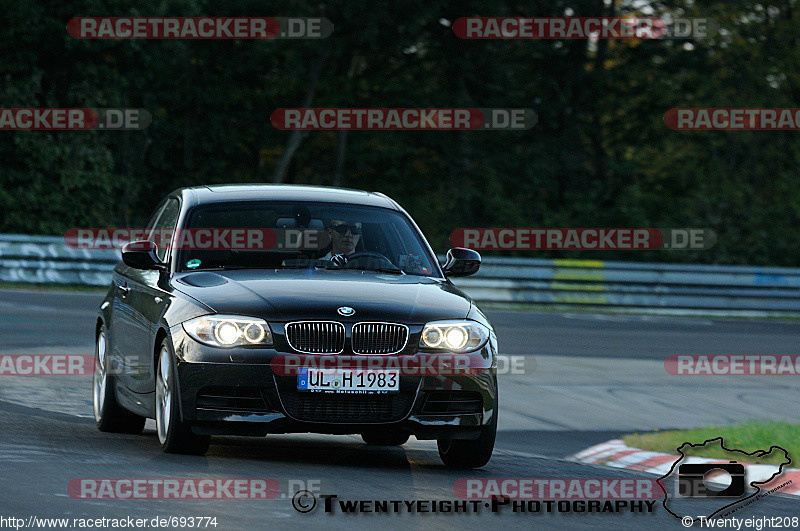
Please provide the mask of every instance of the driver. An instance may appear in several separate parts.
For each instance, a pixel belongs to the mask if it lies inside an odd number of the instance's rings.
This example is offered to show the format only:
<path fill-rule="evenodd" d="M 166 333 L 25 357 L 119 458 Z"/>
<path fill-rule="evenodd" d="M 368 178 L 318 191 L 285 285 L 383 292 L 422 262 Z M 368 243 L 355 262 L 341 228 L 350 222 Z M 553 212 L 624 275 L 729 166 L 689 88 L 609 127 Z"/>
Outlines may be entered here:
<path fill-rule="evenodd" d="M 347 256 L 354 254 L 361 235 L 362 224 L 359 222 L 351 222 L 340 220 L 331 220 L 326 228 L 326 231 L 332 243 L 331 251 L 321 259 L 329 260 L 340 266 L 347 263 Z"/>

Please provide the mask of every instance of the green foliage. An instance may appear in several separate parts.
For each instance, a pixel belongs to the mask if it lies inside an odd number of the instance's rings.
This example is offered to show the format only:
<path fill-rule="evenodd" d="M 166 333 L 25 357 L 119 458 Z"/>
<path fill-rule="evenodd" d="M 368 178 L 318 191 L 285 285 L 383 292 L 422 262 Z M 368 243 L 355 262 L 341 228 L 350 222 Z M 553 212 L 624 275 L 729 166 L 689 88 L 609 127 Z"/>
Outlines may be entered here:
<path fill-rule="evenodd" d="M 768 5 L 751 2 L 654 2 L 636 7 L 649 16 L 670 13 L 718 19 L 724 33 L 694 41 L 646 41 L 460 40 L 447 25 L 459 16 L 609 16 L 635 12 L 592 0 L 553 3 L 420 0 L 365 2 L 282 0 L 268 4 L 246 0 L 82 0 L 68 1 L 11 2 L 0 32 L 0 101 L 3 107 L 144 107 L 154 116 L 152 125 L 143 132 L 0 132 L 0 232 L 61 234 L 70 227 L 143 225 L 160 197 L 179 186 L 228 182 L 272 182 L 332 184 L 385 192 L 407 207 L 440 253 L 447 248 L 449 234 L 458 227 L 710 227 L 720 235 L 713 250 L 694 253 L 664 251 L 528 253 L 523 255 L 662 261 L 798 265 L 793 252 L 798 246 L 800 140 L 796 132 L 673 131 L 664 126 L 663 113 L 673 107 L 800 107 L 800 53 L 796 2 Z M 540 118 L 533 130 L 500 132 L 367 131 L 304 133 L 284 175 L 274 175 L 292 133 L 275 129 L 268 120 L 274 108 L 303 106 L 313 85 L 312 107 L 531 107 Z M 334 23 L 334 34 L 326 40 L 77 40 L 66 34 L 65 23 L 74 16 L 325 16 Z M 346 140 L 345 158 L 337 159 L 337 145 Z"/>
<path fill-rule="evenodd" d="M 800 451 L 800 425 L 783 422 L 754 420 L 739 424 L 728 426 L 705 427 L 686 430 L 660 431 L 641 434 L 637 433 L 624 436 L 623 440 L 628 447 L 664 453 L 678 455 L 677 449 L 687 442 L 698 445 L 707 440 L 722 437 L 726 448 L 739 450 L 750 453 L 760 450 L 768 452 L 774 444 L 786 450 L 793 462 L 790 466 L 795 468 Z M 724 451 L 717 443 L 694 449 L 686 448 L 687 456 L 728 459 L 739 455 Z M 784 459 L 783 452 L 775 451 L 768 459 L 759 460 L 759 464 L 780 464 Z M 755 461 L 742 455 L 736 459 L 746 463 Z"/>

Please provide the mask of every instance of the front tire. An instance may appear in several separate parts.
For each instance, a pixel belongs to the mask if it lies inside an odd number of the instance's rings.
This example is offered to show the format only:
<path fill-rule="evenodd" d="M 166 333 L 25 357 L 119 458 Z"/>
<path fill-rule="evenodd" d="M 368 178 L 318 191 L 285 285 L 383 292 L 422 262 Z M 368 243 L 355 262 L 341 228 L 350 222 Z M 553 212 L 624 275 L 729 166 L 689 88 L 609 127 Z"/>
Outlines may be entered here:
<path fill-rule="evenodd" d="M 110 372 L 106 327 L 102 324 L 97 337 L 95 352 L 95 370 L 93 374 L 93 402 L 94 416 L 97 427 L 101 432 L 136 434 L 142 433 L 146 419 L 123 408 L 117 403 L 114 389 L 115 382 Z"/>
<path fill-rule="evenodd" d="M 173 357 L 168 341 L 166 338 L 160 347 L 156 380 L 156 417 L 157 433 L 162 449 L 165 453 L 170 453 L 196 455 L 203 455 L 207 452 L 210 442 L 210 436 L 197 435 L 192 432 L 190 424 L 180 421 L 177 397 L 175 391 L 177 382 L 172 361 Z"/>
<path fill-rule="evenodd" d="M 470 469 L 482 467 L 488 463 L 492 455 L 496 437 L 497 425 L 497 410 L 496 406 L 489 424 L 481 428 L 480 437 L 475 440 L 439 439 L 437 444 L 440 457 L 446 467 L 454 469 Z"/>

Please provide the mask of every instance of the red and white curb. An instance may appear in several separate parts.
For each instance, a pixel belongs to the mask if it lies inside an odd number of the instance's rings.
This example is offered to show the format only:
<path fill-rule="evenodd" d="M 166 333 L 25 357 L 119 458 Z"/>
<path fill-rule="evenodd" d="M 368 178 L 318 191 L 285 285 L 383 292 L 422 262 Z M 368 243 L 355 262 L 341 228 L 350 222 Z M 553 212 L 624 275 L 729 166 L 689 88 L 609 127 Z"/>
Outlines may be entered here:
<path fill-rule="evenodd" d="M 621 439 L 615 439 L 591 447 L 566 458 L 566 460 L 595 464 L 656 474 L 660 476 L 667 474 L 672 466 L 679 458 L 679 454 L 666 454 L 627 447 Z M 760 486 L 762 490 L 768 490 L 791 480 L 790 484 L 780 489 L 778 493 L 800 496 L 800 469 L 790 468 L 784 468 L 783 473 L 768 484 Z M 780 470 L 778 466 L 770 465 L 759 465 L 743 463 L 745 467 L 745 472 L 748 483 L 756 481 L 765 481 Z M 720 459 L 696 457 L 687 457 L 684 463 L 720 463 Z"/>

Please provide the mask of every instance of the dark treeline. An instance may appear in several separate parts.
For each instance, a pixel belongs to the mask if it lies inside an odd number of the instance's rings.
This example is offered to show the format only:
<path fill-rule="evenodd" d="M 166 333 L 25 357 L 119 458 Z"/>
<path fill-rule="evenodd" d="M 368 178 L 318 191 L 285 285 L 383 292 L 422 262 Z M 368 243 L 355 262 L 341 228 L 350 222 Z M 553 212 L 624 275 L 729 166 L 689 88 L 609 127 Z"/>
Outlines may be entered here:
<path fill-rule="evenodd" d="M 800 107 L 799 2 L 637 2 L 630 5 L 593 0 L 534 2 L 399 0 L 384 2 L 197 0 L 29 0 L 4 3 L 4 22 L 0 28 L 0 102 L 3 107 L 141 107 L 149 110 L 154 120 L 146 131 L 0 132 L 0 232 L 62 234 L 71 227 L 140 226 L 162 195 L 177 187 L 204 183 L 247 182 L 311 183 L 381 191 L 397 199 L 418 221 L 438 252 L 447 249 L 449 232 L 458 227 L 708 227 L 720 235 L 716 247 L 704 252 L 560 253 L 529 252 L 523 255 L 643 260 L 795 265 L 800 241 L 799 132 L 787 131 L 673 131 L 664 126 L 663 113 L 672 107 Z M 538 113 L 539 123 L 529 131 L 368 131 L 295 133 L 274 128 L 268 118 L 276 107 L 531 107 Z M 67 35 L 65 23 L 74 16 L 322 16 L 334 22 L 334 34 L 326 40 L 78 40 Z M 719 34 L 695 40 L 460 40 L 449 25 L 459 16 L 657 16 L 712 17 L 722 26 Z"/>

